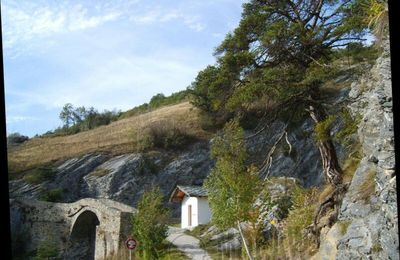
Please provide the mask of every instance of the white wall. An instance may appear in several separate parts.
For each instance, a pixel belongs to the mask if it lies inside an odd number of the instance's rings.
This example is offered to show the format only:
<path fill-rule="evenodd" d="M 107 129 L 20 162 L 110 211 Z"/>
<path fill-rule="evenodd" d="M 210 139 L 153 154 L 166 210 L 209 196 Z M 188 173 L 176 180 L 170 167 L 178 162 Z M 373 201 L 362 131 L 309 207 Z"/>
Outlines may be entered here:
<path fill-rule="evenodd" d="M 208 199 L 206 198 L 199 197 L 198 200 L 198 224 L 206 224 L 210 222 L 211 218 L 211 211 L 209 206 Z"/>
<path fill-rule="evenodd" d="M 183 200 L 182 199 L 181 214 L 181 228 L 192 228 L 200 224 L 205 224 L 209 222 L 211 218 L 211 212 L 209 206 L 208 201 L 206 198 L 202 198 L 192 197 L 185 196 Z M 188 219 L 189 221 L 188 212 L 188 206 L 191 205 L 192 207 L 192 225 L 188 227 Z"/>
<path fill-rule="evenodd" d="M 197 197 L 191 197 L 185 196 L 183 200 L 182 199 L 181 216 L 181 228 L 191 228 L 197 226 L 198 224 L 197 211 L 198 213 L 197 201 Z M 192 226 L 189 226 L 188 219 L 189 221 L 188 214 L 188 206 L 191 205 L 192 207 Z"/>

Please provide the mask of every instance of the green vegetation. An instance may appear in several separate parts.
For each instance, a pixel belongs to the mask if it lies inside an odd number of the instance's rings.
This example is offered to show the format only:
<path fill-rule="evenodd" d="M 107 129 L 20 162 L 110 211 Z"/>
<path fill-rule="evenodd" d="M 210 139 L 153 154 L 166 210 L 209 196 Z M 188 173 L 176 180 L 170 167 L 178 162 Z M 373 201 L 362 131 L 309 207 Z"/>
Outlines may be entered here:
<path fill-rule="evenodd" d="M 366 26 L 365 19 L 366 13 L 359 6 L 361 1 L 323 1 L 320 6 L 317 1 L 253 1 L 243 4 L 244 8 L 239 26 L 225 37 L 224 41 L 216 48 L 217 65 L 207 67 L 199 73 L 189 89 L 193 97 L 193 104 L 203 110 L 214 115 L 222 117 L 230 112 L 244 112 L 250 109 L 255 102 L 264 101 L 264 107 L 272 108 L 279 104 L 285 107 L 297 106 L 307 107 L 310 95 L 314 102 L 319 102 L 320 95 L 318 90 L 322 83 L 334 75 L 335 67 L 329 63 L 335 59 L 334 51 L 341 47 L 350 46 L 348 55 L 358 52 L 355 43 L 362 41 Z M 337 15 L 331 16 L 325 12 L 328 8 Z M 330 23 L 336 24 L 333 28 Z"/>
<path fill-rule="evenodd" d="M 275 237 L 267 243 L 267 244 L 259 253 L 259 257 L 267 257 L 271 259 L 283 259 L 287 258 L 294 259 L 303 259 L 308 258 L 316 252 L 317 246 L 311 238 L 306 233 L 306 228 L 312 224 L 314 213 L 316 209 L 318 200 L 318 191 L 316 188 L 306 189 L 298 186 L 292 190 L 291 198 L 292 204 L 287 217 L 282 222 L 283 233 L 281 237 Z"/>
<path fill-rule="evenodd" d="M 185 233 L 187 233 L 187 234 L 198 238 L 209 229 L 212 225 L 213 224 L 210 223 L 206 224 L 201 224 L 197 226 L 191 230 L 186 230 Z"/>
<path fill-rule="evenodd" d="M 335 119 L 329 115 L 330 111 L 324 104 L 326 98 L 322 90 L 326 82 L 334 80 L 343 69 L 343 56 L 351 56 L 354 61 L 362 60 L 363 53 L 370 53 L 372 48 L 361 45 L 366 32 L 367 24 L 364 18 L 368 15 L 362 5 L 365 0 L 351 0 L 317 1 L 311 0 L 277 1 L 273 0 L 261 1 L 251 0 L 243 5 L 242 17 L 238 27 L 226 36 L 222 43 L 217 47 L 214 54 L 217 59 L 217 63 L 200 71 L 189 89 L 192 96 L 192 103 L 213 118 L 212 122 L 222 124 L 234 117 L 243 118 L 245 114 L 258 110 L 268 115 L 267 124 L 279 118 L 289 124 L 308 113 L 317 124 L 317 143 L 328 148 L 321 152 L 322 159 L 328 162 L 334 174 L 328 175 L 326 166 L 324 169 L 330 182 L 341 184 L 341 171 L 337 158 L 335 148 L 332 143 L 329 129 Z"/>
<path fill-rule="evenodd" d="M 378 253 L 382 251 L 383 249 L 380 243 L 378 241 L 376 242 L 372 245 L 371 251 L 374 253 Z"/>
<path fill-rule="evenodd" d="M 58 247 L 57 246 L 54 241 L 46 240 L 44 241 L 42 241 L 39 245 L 36 252 L 36 256 L 32 259 L 38 260 L 55 259 L 53 260 L 62 259 L 58 257 L 59 251 Z"/>
<path fill-rule="evenodd" d="M 64 190 L 61 188 L 53 188 L 55 189 L 51 189 L 43 193 L 40 199 L 44 201 L 53 202 L 62 202 Z"/>
<path fill-rule="evenodd" d="M 39 167 L 28 172 L 23 178 L 25 181 L 31 184 L 40 184 L 46 181 L 48 181 L 54 178 L 56 174 L 56 171 L 53 169 L 54 168 L 42 166 L 44 167 Z"/>
<path fill-rule="evenodd" d="M 212 144 L 211 152 L 213 158 L 217 160 L 215 167 L 205 181 L 205 186 L 208 190 L 210 206 L 212 211 L 212 221 L 220 228 L 228 228 L 236 225 L 237 221 L 245 221 L 250 219 L 250 215 L 254 210 L 252 205 L 261 188 L 257 170 L 254 166 L 246 167 L 245 162 L 247 158 L 246 150 L 243 138 L 244 132 L 239 126 L 237 121 L 230 121 L 224 128 L 223 134 L 215 138 Z"/>
<path fill-rule="evenodd" d="M 341 234 L 341 235 L 345 235 L 347 231 L 349 226 L 351 223 L 351 221 L 347 220 L 343 220 L 345 221 L 340 221 L 337 223 L 339 228 L 339 230 Z"/>
<path fill-rule="evenodd" d="M 17 133 L 12 133 L 7 136 L 7 145 L 17 145 L 29 140 L 29 137 L 27 136 L 21 135 L 20 133 L 16 132 Z"/>
<path fill-rule="evenodd" d="M 361 120 L 361 115 L 351 116 L 349 109 L 342 109 L 342 111 L 335 115 L 331 115 L 324 119 L 324 120 L 317 123 L 314 130 L 317 140 L 322 141 L 330 140 L 332 139 L 344 145 L 350 145 L 352 140 L 351 136 L 356 133 L 359 124 Z M 330 132 L 333 125 L 338 124 L 341 119 L 341 126 L 338 132 L 332 137 Z"/>
<path fill-rule="evenodd" d="M 239 223 L 245 221 L 254 221 L 258 215 L 257 209 L 253 207 L 255 201 L 261 189 L 261 182 L 259 178 L 257 169 L 253 166 L 247 167 L 246 164 L 247 154 L 245 144 L 243 139 L 244 135 L 243 130 L 239 126 L 238 120 L 234 120 L 226 124 L 222 134 L 216 137 L 213 141 L 211 149 L 212 158 L 216 159 L 216 164 L 207 178 L 204 185 L 208 191 L 210 207 L 212 212 L 212 221 L 217 227 L 222 229 L 236 226 L 240 229 Z M 250 258 L 249 252 L 247 252 Z"/>
<path fill-rule="evenodd" d="M 324 120 L 317 123 L 314 130 L 316 135 L 316 139 L 319 141 L 326 141 L 331 139 L 331 133 L 330 135 L 331 128 L 333 124 L 336 120 L 336 116 L 334 115 L 330 115 Z"/>
<path fill-rule="evenodd" d="M 166 222 L 168 218 L 169 214 L 168 210 L 163 206 L 163 199 L 162 194 L 159 188 L 151 188 L 151 189 L 143 193 L 137 205 L 137 214 L 132 217 L 132 234 L 139 242 L 138 249 L 141 259 L 158 259 L 163 249 L 163 242 L 167 235 L 167 227 Z"/>
<path fill-rule="evenodd" d="M 388 17 L 388 9 L 387 0 L 368 0 L 364 2 L 364 7 L 366 10 L 367 16 L 364 20 L 368 23 L 368 27 L 372 29 L 374 34 L 377 38 L 378 41 L 381 41 L 387 33 L 389 24 Z"/>
<path fill-rule="evenodd" d="M 49 131 L 42 136 L 46 137 L 50 137 L 77 134 L 77 133 L 93 129 L 103 125 L 107 125 L 114 121 L 116 121 L 121 113 L 120 111 L 111 111 L 105 110 L 100 113 L 94 107 L 86 108 L 83 106 L 75 108 L 72 104 L 68 103 L 63 106 L 61 113 L 60 111 L 59 117 L 63 123 L 63 126 L 58 128 L 53 131 Z"/>
<path fill-rule="evenodd" d="M 138 151 L 147 151 L 153 149 L 159 148 L 168 149 L 179 149 L 183 147 L 194 140 L 196 139 L 189 134 L 185 132 L 174 124 L 168 121 L 157 121 L 148 126 L 141 134 L 141 138 L 137 146 Z"/>
<path fill-rule="evenodd" d="M 174 93 L 169 96 L 165 96 L 165 95 L 161 93 L 154 95 L 151 99 L 149 103 L 145 103 L 120 114 L 119 119 L 127 118 L 133 116 L 134 116 L 148 112 L 152 111 L 160 107 L 170 105 L 176 104 L 184 101 L 188 99 L 188 95 L 189 95 L 187 90 L 185 90 L 178 92 Z"/>

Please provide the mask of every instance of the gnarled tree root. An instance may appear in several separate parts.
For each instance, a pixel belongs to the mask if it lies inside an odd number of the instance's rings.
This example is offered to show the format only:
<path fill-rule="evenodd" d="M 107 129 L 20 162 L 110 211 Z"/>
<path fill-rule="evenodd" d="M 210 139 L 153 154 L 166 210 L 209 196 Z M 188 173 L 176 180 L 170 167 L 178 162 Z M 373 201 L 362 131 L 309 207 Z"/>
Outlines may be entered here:
<path fill-rule="evenodd" d="M 320 235 L 321 229 L 327 226 L 331 227 L 335 223 L 337 219 L 339 214 L 339 210 L 344 196 L 348 188 L 349 182 L 344 184 L 340 184 L 336 186 L 334 191 L 320 204 L 316 212 L 314 217 L 313 224 L 307 227 L 307 231 L 312 237 L 318 248 L 320 244 Z M 325 217 L 329 220 L 324 223 L 320 223 L 321 217 Z"/>

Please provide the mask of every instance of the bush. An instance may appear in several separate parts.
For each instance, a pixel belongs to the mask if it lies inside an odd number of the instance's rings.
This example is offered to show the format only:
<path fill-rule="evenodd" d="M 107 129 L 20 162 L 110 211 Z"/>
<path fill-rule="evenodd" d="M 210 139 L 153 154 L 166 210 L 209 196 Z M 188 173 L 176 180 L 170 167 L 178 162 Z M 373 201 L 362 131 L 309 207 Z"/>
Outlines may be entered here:
<path fill-rule="evenodd" d="M 27 182 L 31 184 L 39 184 L 49 180 L 51 180 L 55 177 L 56 173 L 56 172 L 53 168 L 47 167 L 40 167 L 31 171 L 24 176 L 23 179 Z"/>
<path fill-rule="evenodd" d="M 17 145 L 29 140 L 29 138 L 28 136 L 20 135 L 22 134 L 15 132 L 17 133 L 13 133 L 9 135 L 8 134 L 7 140 L 7 144 L 10 145 Z"/>
<path fill-rule="evenodd" d="M 144 151 L 156 148 L 173 149 L 178 149 L 183 147 L 187 144 L 193 141 L 194 137 L 188 134 L 173 124 L 169 122 L 165 121 L 159 121 L 155 122 L 145 129 L 141 139 L 140 140 L 137 147 L 138 151 Z"/>
<path fill-rule="evenodd" d="M 59 251 L 58 247 L 57 246 L 54 241 L 46 240 L 44 241 L 42 241 L 39 245 L 36 252 L 36 256 L 34 258 L 35 260 L 54 259 L 62 259 L 58 257 Z"/>
<path fill-rule="evenodd" d="M 291 194 L 291 206 L 289 209 L 287 217 L 281 222 L 282 230 L 282 235 L 278 237 L 273 237 L 267 244 L 264 249 L 260 251 L 260 256 L 267 256 L 272 259 L 284 259 L 288 258 L 293 259 L 307 259 L 316 252 L 317 246 L 306 233 L 306 228 L 312 224 L 319 196 L 317 194 L 318 190 L 316 188 L 306 189 L 299 186 L 295 186 Z"/>
<path fill-rule="evenodd" d="M 51 202 L 62 202 L 64 190 L 61 188 L 56 188 L 47 191 L 41 196 L 41 200 Z"/>

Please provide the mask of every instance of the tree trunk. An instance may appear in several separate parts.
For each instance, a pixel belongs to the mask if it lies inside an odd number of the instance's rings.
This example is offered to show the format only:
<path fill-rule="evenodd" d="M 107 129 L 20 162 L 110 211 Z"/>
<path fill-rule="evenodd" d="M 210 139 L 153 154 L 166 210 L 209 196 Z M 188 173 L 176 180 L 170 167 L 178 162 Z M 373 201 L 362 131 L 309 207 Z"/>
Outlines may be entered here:
<path fill-rule="evenodd" d="M 239 232 L 243 242 L 243 244 L 245 248 L 247 254 L 250 260 L 253 260 L 253 258 L 250 252 L 247 244 L 245 239 L 241 228 L 240 223 L 241 222 L 237 221 L 237 224 Z"/>
<path fill-rule="evenodd" d="M 328 182 L 336 187 L 342 183 L 342 171 L 339 165 L 337 157 L 335 148 L 331 140 L 318 140 L 317 143 L 320 153 L 322 161 L 324 173 Z M 323 111 L 317 110 L 314 106 L 310 105 L 309 112 L 311 117 L 314 121 L 316 123 L 322 122 L 326 117 Z M 329 129 L 326 131 L 330 131 Z"/>

